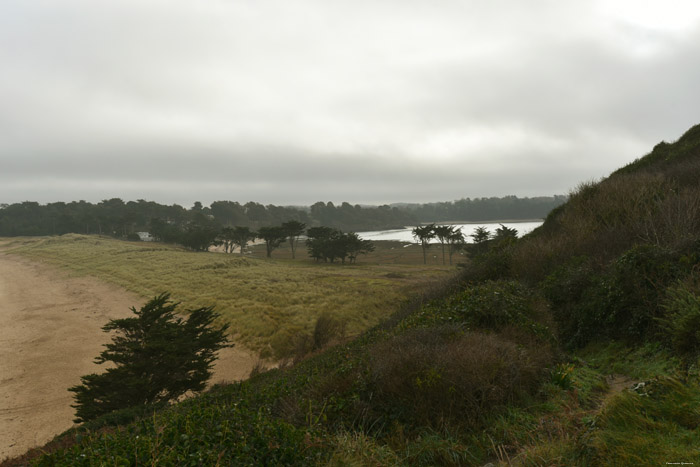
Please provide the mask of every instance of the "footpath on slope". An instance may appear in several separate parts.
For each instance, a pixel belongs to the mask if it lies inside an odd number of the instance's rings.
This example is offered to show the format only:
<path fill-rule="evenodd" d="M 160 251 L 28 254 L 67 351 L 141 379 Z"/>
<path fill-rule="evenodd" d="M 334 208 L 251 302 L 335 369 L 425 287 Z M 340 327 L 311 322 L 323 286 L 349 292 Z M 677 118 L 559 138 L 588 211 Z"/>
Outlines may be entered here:
<path fill-rule="evenodd" d="M 31 448 L 42 445 L 73 425 L 72 394 L 66 389 L 80 383 L 80 376 L 105 370 L 93 362 L 110 337 L 100 329 L 108 320 L 131 316 L 130 306 L 140 307 L 147 300 L 119 287 L 104 283 L 89 277 L 72 277 L 60 269 L 7 253 L 0 243 L 0 367 L 0 460 L 22 454 Z M 245 379 L 258 360 L 257 356 L 238 346 L 223 350 L 215 367 L 212 383 Z"/>

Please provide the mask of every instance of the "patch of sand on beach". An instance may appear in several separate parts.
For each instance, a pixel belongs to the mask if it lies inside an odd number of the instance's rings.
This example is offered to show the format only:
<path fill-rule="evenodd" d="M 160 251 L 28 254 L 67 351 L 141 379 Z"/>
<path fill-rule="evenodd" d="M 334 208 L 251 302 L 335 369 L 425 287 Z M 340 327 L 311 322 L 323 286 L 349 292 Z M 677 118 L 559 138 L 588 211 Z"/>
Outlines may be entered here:
<path fill-rule="evenodd" d="M 73 425 L 74 413 L 72 395 L 66 389 L 80 383 L 80 376 L 91 373 L 99 373 L 104 370 L 93 361 L 110 337 L 100 329 L 111 319 L 131 316 L 130 306 L 140 307 L 147 300 L 119 287 L 88 277 L 72 277 L 60 269 L 0 251 L 0 460 L 22 454 L 31 448 L 42 445 Z M 234 381 L 246 378 L 258 360 L 256 355 L 238 346 L 221 351 L 212 382 Z"/>

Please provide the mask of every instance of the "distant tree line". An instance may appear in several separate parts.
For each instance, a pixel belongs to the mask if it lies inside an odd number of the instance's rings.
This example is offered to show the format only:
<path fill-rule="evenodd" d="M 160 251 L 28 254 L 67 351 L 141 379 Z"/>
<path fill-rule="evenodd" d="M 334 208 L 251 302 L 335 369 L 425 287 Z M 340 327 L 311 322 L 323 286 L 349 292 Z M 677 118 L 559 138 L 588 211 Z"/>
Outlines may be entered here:
<path fill-rule="evenodd" d="M 0 236 L 21 236 L 60 235 L 68 233 L 99 234 L 125 238 L 130 234 L 142 231 L 150 231 L 152 220 L 161 220 L 160 228 L 161 238 L 166 239 L 189 225 L 201 227 L 214 225 L 218 230 L 224 227 L 247 227 L 253 230 L 276 225 L 292 220 L 312 226 L 326 226 L 347 231 L 376 230 L 399 228 L 417 223 L 417 219 L 412 214 L 389 206 L 369 207 L 344 203 L 337 208 L 331 203 L 319 202 L 310 207 L 284 207 L 250 202 L 243 204 L 230 201 L 215 201 L 208 208 L 197 202 L 189 209 L 176 204 L 170 206 L 143 200 L 125 202 L 117 197 L 94 204 L 84 201 L 67 203 L 59 202 L 42 205 L 31 201 L 12 204 L 0 204 Z"/>
<path fill-rule="evenodd" d="M 318 202 L 308 207 L 264 205 L 252 201 L 244 204 L 231 201 L 215 201 L 208 207 L 197 201 L 188 209 L 177 204 L 165 205 L 150 201 L 141 200 L 125 202 L 117 197 L 94 204 L 84 201 L 41 204 L 29 201 L 12 204 L 0 204 L 0 236 L 59 235 L 69 233 L 100 234 L 124 238 L 136 232 L 149 231 L 154 220 L 159 220 L 163 239 L 179 230 L 187 230 L 190 225 L 192 237 L 188 242 L 195 245 L 202 228 L 209 226 L 218 230 L 225 227 L 247 227 L 252 230 L 278 225 L 293 220 L 312 227 L 323 226 L 345 231 L 382 230 L 416 225 L 427 222 L 468 221 L 543 218 L 554 208 L 566 201 L 564 196 L 525 198 L 509 196 L 502 198 L 480 198 L 438 203 L 371 206 L 352 205 L 345 202 L 337 206 L 330 202 Z M 173 232 L 167 232 L 169 225 Z"/>
<path fill-rule="evenodd" d="M 515 196 L 480 198 L 466 198 L 454 201 L 420 204 L 397 204 L 393 206 L 415 216 L 421 222 L 478 221 L 494 221 L 532 219 L 544 219 L 549 212 L 566 201 L 568 197 L 560 195 L 554 196 L 532 197 L 519 198 Z"/>

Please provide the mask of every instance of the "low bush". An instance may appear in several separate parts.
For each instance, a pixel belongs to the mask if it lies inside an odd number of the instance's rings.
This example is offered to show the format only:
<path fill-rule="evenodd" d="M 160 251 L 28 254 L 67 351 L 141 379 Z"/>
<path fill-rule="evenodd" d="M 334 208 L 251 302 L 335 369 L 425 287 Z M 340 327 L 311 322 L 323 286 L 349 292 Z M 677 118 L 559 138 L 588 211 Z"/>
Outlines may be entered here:
<path fill-rule="evenodd" d="M 664 303 L 664 307 L 667 313 L 660 321 L 662 326 L 667 334 L 668 339 L 675 352 L 683 359 L 687 366 L 696 361 L 700 353 L 700 296 L 698 296 L 698 280 L 693 278 L 668 289 Z"/>
<path fill-rule="evenodd" d="M 345 338 L 346 324 L 347 322 L 328 312 L 324 312 L 317 318 L 313 333 L 313 349 L 316 350 L 322 349 L 334 341 Z"/>
<path fill-rule="evenodd" d="M 657 320 L 662 314 L 662 304 L 666 287 L 690 273 L 697 261 L 693 244 L 686 245 L 683 250 L 673 250 L 655 245 L 646 244 L 632 247 L 605 267 L 598 267 L 591 258 L 581 257 L 574 258 L 551 273 L 541 284 L 544 295 L 549 300 L 563 340 L 571 347 L 580 347 L 595 339 L 608 338 L 639 341 L 658 337 L 659 326 Z"/>
<path fill-rule="evenodd" d="M 504 332 L 513 337 L 518 335 L 534 337 L 544 342 L 552 342 L 554 338 L 551 316 L 545 302 L 526 286 L 516 281 L 503 280 L 499 281 L 488 281 L 470 286 L 460 292 L 454 294 L 445 299 L 428 305 L 408 318 L 400 327 L 407 329 L 414 327 L 426 327 L 450 323 L 461 323 L 468 328 Z"/>
<path fill-rule="evenodd" d="M 544 369 L 551 361 L 551 353 L 538 348 L 527 349 L 497 336 L 463 331 L 459 325 L 447 325 L 439 327 L 413 330 L 375 345 L 371 351 L 371 376 L 376 396 L 391 418 L 434 427 L 440 427 L 446 424 L 460 424 L 475 425 L 491 410 L 502 405 L 519 401 L 523 397 L 536 391 L 544 373 Z"/>

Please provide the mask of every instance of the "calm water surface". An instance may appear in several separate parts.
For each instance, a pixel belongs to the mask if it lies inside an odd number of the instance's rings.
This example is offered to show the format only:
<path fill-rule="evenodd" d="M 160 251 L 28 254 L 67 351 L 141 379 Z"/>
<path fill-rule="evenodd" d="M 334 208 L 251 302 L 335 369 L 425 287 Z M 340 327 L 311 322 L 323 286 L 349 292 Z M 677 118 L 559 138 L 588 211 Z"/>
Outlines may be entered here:
<path fill-rule="evenodd" d="M 530 232 L 541 225 L 544 221 L 530 221 L 526 222 L 513 222 L 493 223 L 489 222 L 457 224 L 450 224 L 461 229 L 466 238 L 467 242 L 471 242 L 471 235 L 479 226 L 484 227 L 493 234 L 499 228 L 501 224 L 507 227 L 516 229 L 519 237 Z M 389 240 L 409 242 L 416 242 L 411 232 L 414 227 L 410 226 L 403 229 L 362 232 L 357 232 L 361 238 L 371 240 Z M 437 238 L 433 242 L 438 243 Z"/>

